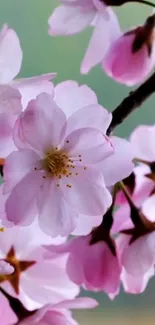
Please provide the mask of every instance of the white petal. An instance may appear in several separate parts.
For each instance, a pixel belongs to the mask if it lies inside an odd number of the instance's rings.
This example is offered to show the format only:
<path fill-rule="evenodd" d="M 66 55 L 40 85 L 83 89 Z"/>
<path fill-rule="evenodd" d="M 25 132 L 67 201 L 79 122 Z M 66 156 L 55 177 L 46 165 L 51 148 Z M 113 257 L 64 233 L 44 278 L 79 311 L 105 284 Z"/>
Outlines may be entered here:
<path fill-rule="evenodd" d="M 61 6 L 56 8 L 53 13 L 48 22 L 49 24 L 49 34 L 52 35 L 70 35 L 81 32 L 84 29 L 89 25 L 90 25 L 94 17 L 95 13 L 95 8 L 94 10 L 92 9 L 87 11 L 83 8 L 79 6 L 74 7 L 65 5 L 66 6 Z"/>
<path fill-rule="evenodd" d="M 22 59 L 22 51 L 21 49 L 19 40 L 17 35 L 14 30 L 10 29 L 7 25 L 4 25 L 2 31 L 1 29 L 0 38 L 0 83 L 3 84 L 9 83 L 19 72 L 21 67 Z"/>

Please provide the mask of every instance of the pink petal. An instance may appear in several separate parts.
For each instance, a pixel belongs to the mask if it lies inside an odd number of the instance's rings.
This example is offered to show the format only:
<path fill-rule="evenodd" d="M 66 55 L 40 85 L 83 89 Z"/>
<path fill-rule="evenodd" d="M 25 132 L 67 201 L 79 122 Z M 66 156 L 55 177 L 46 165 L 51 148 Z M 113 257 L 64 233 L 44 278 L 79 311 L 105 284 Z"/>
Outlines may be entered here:
<path fill-rule="evenodd" d="M 8 193 L 7 195 L 3 194 L 4 190 L 4 183 L 0 185 L 0 217 L 2 224 L 2 225 L 7 227 L 12 226 L 12 223 L 11 223 L 6 220 L 6 216 L 5 207 L 6 201 L 8 197 Z"/>
<path fill-rule="evenodd" d="M 81 128 L 83 129 L 78 129 L 70 134 L 65 138 L 64 143 L 63 149 L 69 153 L 69 155 L 73 160 L 74 162 L 74 156 L 75 158 L 75 164 L 80 162 L 80 160 L 83 166 L 86 164 L 95 164 L 101 162 L 109 156 L 113 154 L 113 148 L 109 139 L 97 130 L 92 128 Z"/>
<path fill-rule="evenodd" d="M 128 273 L 124 270 L 123 270 L 121 278 L 125 292 L 133 294 L 138 294 L 144 292 L 150 279 L 154 276 L 154 267 L 152 267 L 148 272 L 141 276 L 140 275 L 136 276 L 134 276 Z"/>
<path fill-rule="evenodd" d="M 102 215 L 98 216 L 92 216 L 82 215 L 80 214 L 77 220 L 76 228 L 72 234 L 72 235 L 77 236 L 81 236 L 88 235 L 94 227 L 95 227 L 99 226 L 102 221 L 103 217 Z"/>
<path fill-rule="evenodd" d="M 122 230 L 133 228 L 133 224 L 130 218 L 130 211 L 131 213 L 130 207 L 128 203 L 121 205 L 120 207 L 114 214 L 114 221 L 112 227 L 112 231 L 113 233 L 117 233 L 121 231 Z"/>
<path fill-rule="evenodd" d="M 155 149 L 154 144 L 155 130 L 155 126 L 140 125 L 134 130 L 130 138 L 131 143 L 135 151 L 135 157 L 138 158 L 150 161 L 155 161 Z"/>
<path fill-rule="evenodd" d="M 17 116 L 21 113 L 22 109 L 21 100 L 21 96 L 18 90 L 17 90 L 10 86 L 4 85 L 0 85 L 0 112 L 4 112 L 10 114 L 14 115 L 12 116 Z"/>
<path fill-rule="evenodd" d="M 48 182 L 44 187 L 40 194 L 40 198 L 38 199 L 39 209 L 39 216 L 38 216 L 41 229 L 47 234 L 53 237 L 60 235 L 63 236 L 69 235 L 75 229 L 76 225 L 77 213 L 73 211 L 65 200 L 62 194 L 61 189 L 62 188 L 57 187 L 57 185 L 55 181 L 51 182 Z"/>
<path fill-rule="evenodd" d="M 98 101 L 95 92 L 90 88 L 86 85 L 79 86 L 77 82 L 73 81 L 66 81 L 59 84 L 55 87 L 55 94 L 54 98 L 58 106 L 62 109 L 68 119 L 69 115 L 70 116 L 78 110 L 85 107 L 86 106 L 94 105 L 98 104 Z"/>
<path fill-rule="evenodd" d="M 14 272 L 14 267 L 8 263 L 3 260 L 0 259 L 0 275 L 11 274 Z"/>
<path fill-rule="evenodd" d="M 72 299 L 79 293 L 79 289 L 77 285 L 72 282 L 69 278 L 67 274 L 66 269 L 67 256 L 61 255 L 48 261 L 42 260 L 36 264 L 32 267 L 27 270 L 26 275 L 22 277 L 22 288 L 26 295 L 32 299 L 37 302 L 42 306 L 48 303 L 55 304 L 67 299 Z"/>
<path fill-rule="evenodd" d="M 0 83 L 2 84 L 6 84 L 10 82 L 19 72 L 21 67 L 22 59 L 22 51 L 21 49 L 19 40 L 17 35 L 13 29 L 8 28 L 8 26 L 4 25 L 2 31 L 1 29 L 0 38 L 0 72 L 1 70 L 0 79 Z"/>
<path fill-rule="evenodd" d="M 23 129 L 22 131 L 21 115 L 16 121 L 13 131 L 13 136 L 14 144 L 16 144 L 16 148 L 25 149 L 32 149 L 30 145 L 28 144 L 24 138 Z"/>
<path fill-rule="evenodd" d="M 26 150 L 15 151 L 10 154 L 5 161 L 4 170 L 4 178 L 5 182 L 4 187 L 4 193 L 6 193 L 10 191 L 18 182 L 30 172 L 34 170 L 35 167 L 40 159 L 40 158 L 35 152 L 31 150 L 25 149 Z"/>
<path fill-rule="evenodd" d="M 99 288 L 97 289 L 104 290 L 106 293 L 111 294 L 109 293 L 114 293 L 118 290 L 120 283 L 120 268 L 119 263 L 117 258 L 118 257 L 113 255 L 106 243 L 102 242 L 101 242 L 91 246 L 87 252 L 87 253 L 84 264 L 85 273 L 85 277 L 87 282 L 88 289 L 90 283 L 90 287 Z M 96 266 L 95 267 L 94 269 L 90 269 L 92 264 Z"/>
<path fill-rule="evenodd" d="M 154 213 L 155 209 L 155 194 L 152 195 L 145 200 L 142 204 L 142 211 L 147 218 L 149 220 L 153 222 L 155 222 L 155 211 Z"/>
<path fill-rule="evenodd" d="M 80 213 L 93 216 L 104 214 L 111 203 L 111 196 L 109 192 L 104 185 L 104 181 L 101 174 L 96 170 L 89 167 L 86 171 L 81 167 L 76 168 L 77 173 L 78 171 L 78 175 L 73 175 L 68 179 L 62 179 L 60 183 L 60 187 L 63 193 L 65 199 L 71 207 Z M 67 184 L 71 185 L 71 189 L 67 187 Z"/>
<path fill-rule="evenodd" d="M 61 302 L 58 304 L 52 307 L 57 308 L 75 309 L 86 309 L 90 308 L 91 309 L 96 307 L 97 305 L 98 307 L 98 302 L 94 299 L 87 297 L 79 297 L 81 298 L 77 298 L 70 300 L 68 300 Z"/>
<path fill-rule="evenodd" d="M 95 9 L 90 10 L 86 11 L 85 9 L 80 6 L 73 7 L 73 6 L 64 5 L 64 6 L 57 7 L 52 14 L 48 21 L 49 25 L 49 34 L 52 35 L 68 35 L 78 33 L 80 32 L 88 26 L 92 21 L 94 17 L 95 13 Z"/>
<path fill-rule="evenodd" d="M 11 193 L 6 202 L 6 210 L 7 218 L 8 220 L 13 222 L 16 224 L 24 224 L 28 225 L 31 223 L 35 216 L 36 212 L 36 198 L 37 194 L 42 182 L 42 174 L 34 171 L 25 176 L 13 189 Z"/>
<path fill-rule="evenodd" d="M 1 325 L 16 324 L 17 320 L 18 321 L 17 317 L 11 308 L 8 301 L 1 292 L 0 294 L 0 307 L 1 305 L 0 311 L 0 315 Z"/>
<path fill-rule="evenodd" d="M 87 252 L 87 244 L 88 240 L 87 237 L 80 237 L 78 238 L 73 239 L 67 244 L 61 245 L 61 247 L 63 247 L 70 253 L 68 258 L 67 265 L 67 273 L 70 279 L 79 286 L 84 284 L 84 279 L 85 281 L 84 275 L 83 262 Z"/>
<path fill-rule="evenodd" d="M 15 144 L 13 143 L 12 134 L 13 129 L 15 122 L 22 110 L 21 100 L 21 96 L 18 90 L 12 88 L 12 87 L 4 85 L 0 85 L 0 157 L 4 157 L 5 158 L 11 151 L 15 150 Z"/>
<path fill-rule="evenodd" d="M 3 113 L 1 113 L 0 116 L 0 157 L 3 158 L 7 157 L 12 151 L 16 150 L 16 148 L 12 138 L 12 124 L 14 121 L 14 117 L 12 116 L 8 117 L 7 114 Z"/>
<path fill-rule="evenodd" d="M 116 137 L 111 137 L 110 139 L 112 143 L 114 149 L 114 153 L 110 156 L 106 158 L 102 164 L 99 164 L 99 166 L 102 171 L 104 175 L 106 185 L 110 186 L 123 179 L 130 175 L 132 171 L 134 166 L 132 161 L 134 158 L 134 152 L 131 145 L 130 144 L 127 140 Z"/>
<path fill-rule="evenodd" d="M 106 16 L 105 17 L 106 19 L 108 16 L 108 9 L 109 9 L 104 2 L 102 2 L 99 0 L 93 0 L 93 2 L 95 6 L 99 12 L 100 13 L 101 13 Z"/>
<path fill-rule="evenodd" d="M 23 146 L 25 146 L 25 142 L 37 151 L 41 151 L 42 154 L 51 147 L 58 146 L 62 138 L 66 120 L 65 116 L 61 109 L 57 106 L 51 95 L 46 93 L 42 93 L 42 94 L 38 96 L 36 100 L 33 100 L 29 103 L 27 108 L 23 114 L 20 118 L 20 122 L 16 125 L 17 129 L 15 132 L 15 136 L 14 140 L 17 146 L 23 143 Z M 17 140 L 19 136 L 19 141 Z"/>
<path fill-rule="evenodd" d="M 153 233 L 143 236 L 138 239 L 130 245 L 126 245 L 123 252 L 122 257 L 122 262 L 124 267 L 127 272 L 134 276 L 143 275 L 153 266 L 155 259 L 154 250 L 155 236 L 154 231 Z"/>
<path fill-rule="evenodd" d="M 100 14 L 98 13 L 94 26 L 94 31 L 92 36 L 81 66 L 81 73 L 86 74 L 96 65 L 102 61 L 105 55 L 111 44 L 120 34 L 120 29 L 118 21 L 115 14 L 114 13 L 111 8 L 106 9 L 108 8 L 105 7 Z M 103 13 L 104 10 L 104 15 Z"/>
<path fill-rule="evenodd" d="M 51 80 L 57 75 L 54 73 L 48 73 L 50 74 L 46 74 L 30 78 L 17 79 L 11 83 L 12 87 L 18 89 L 22 97 L 22 104 L 23 108 L 27 108 L 25 107 L 27 106 L 29 101 L 36 98 L 40 93 L 44 92 L 48 93 L 52 95 L 54 91 L 54 88 L 52 82 L 49 80 Z"/>
<path fill-rule="evenodd" d="M 97 104 L 93 105 L 94 104 L 86 106 L 85 106 L 78 110 L 69 117 L 67 125 L 67 132 L 68 134 L 76 130 L 77 129 L 89 127 L 87 128 L 94 128 L 99 130 L 103 133 L 101 134 L 106 134 L 107 129 L 112 119 L 112 115 L 105 109 L 101 106 Z"/>
<path fill-rule="evenodd" d="M 134 168 L 134 171 L 136 179 L 136 184 L 134 192 L 134 199 L 136 202 L 136 204 L 139 208 L 145 199 L 146 200 L 151 193 L 154 187 L 154 182 L 150 179 L 144 176 L 149 173 L 150 173 L 150 169 L 149 166 L 142 164 L 139 165 L 135 167 L 137 168 Z"/>

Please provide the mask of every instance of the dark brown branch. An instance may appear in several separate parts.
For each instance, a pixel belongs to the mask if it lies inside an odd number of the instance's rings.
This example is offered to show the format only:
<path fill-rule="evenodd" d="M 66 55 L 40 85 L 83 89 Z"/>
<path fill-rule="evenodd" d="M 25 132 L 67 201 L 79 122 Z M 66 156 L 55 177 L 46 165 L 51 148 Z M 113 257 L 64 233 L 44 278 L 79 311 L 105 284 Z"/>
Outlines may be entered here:
<path fill-rule="evenodd" d="M 153 7 L 155 7 L 155 4 L 149 1 L 145 0 L 100 0 L 100 1 L 109 6 L 117 6 L 115 7 L 123 5 L 127 3 L 133 2 L 142 4 L 147 5 Z"/>
<path fill-rule="evenodd" d="M 134 91 L 130 93 L 128 97 L 126 97 L 118 107 L 112 112 L 113 118 L 111 123 L 107 131 L 108 135 L 119 125 L 135 110 L 142 105 L 143 102 L 155 92 L 155 72 L 151 77 L 144 82 L 141 86 Z"/>

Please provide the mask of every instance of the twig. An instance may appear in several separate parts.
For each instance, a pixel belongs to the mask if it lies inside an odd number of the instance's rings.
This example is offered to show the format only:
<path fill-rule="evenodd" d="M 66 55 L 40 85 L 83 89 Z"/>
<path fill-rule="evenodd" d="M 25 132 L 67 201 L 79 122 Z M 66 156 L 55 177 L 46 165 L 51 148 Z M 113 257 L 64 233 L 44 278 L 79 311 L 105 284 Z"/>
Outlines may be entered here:
<path fill-rule="evenodd" d="M 147 5 L 151 7 L 155 7 L 155 4 L 149 1 L 145 0 L 116 0 L 118 1 L 114 0 L 100 0 L 100 1 L 109 6 L 118 6 L 116 7 L 123 5 L 127 3 L 133 2 L 142 4 Z"/>
<path fill-rule="evenodd" d="M 151 77 L 144 82 L 141 86 L 134 91 L 130 93 L 128 97 L 126 97 L 118 107 L 112 112 L 113 118 L 111 123 L 107 131 L 108 135 L 119 125 L 135 110 L 142 105 L 143 102 L 151 95 L 155 92 L 155 72 Z"/>

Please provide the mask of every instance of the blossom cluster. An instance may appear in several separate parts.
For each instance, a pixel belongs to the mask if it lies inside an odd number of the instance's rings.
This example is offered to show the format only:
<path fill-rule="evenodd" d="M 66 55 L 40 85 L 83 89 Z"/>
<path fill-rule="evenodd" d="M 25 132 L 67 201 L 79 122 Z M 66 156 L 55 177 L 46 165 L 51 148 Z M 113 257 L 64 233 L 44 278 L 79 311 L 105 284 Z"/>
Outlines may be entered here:
<path fill-rule="evenodd" d="M 0 31 L 0 159 L 2 181 L 0 187 L 0 325 L 7 325 L 77 325 L 72 316 L 70 309 L 94 308 L 98 305 L 97 301 L 89 297 L 83 298 L 79 296 L 81 288 L 87 291 L 104 292 L 112 300 L 119 294 L 121 285 L 127 293 L 136 294 L 144 291 L 150 278 L 154 276 L 155 252 L 155 218 L 154 214 L 155 198 L 155 148 L 154 144 L 155 126 L 138 126 L 132 133 L 128 140 L 112 135 L 109 131 L 113 116 L 106 108 L 99 104 L 97 96 L 93 90 L 86 85 L 79 85 L 75 80 L 67 80 L 55 85 L 53 81 L 57 73 L 51 73 L 24 79 L 16 78 L 21 68 L 23 54 L 18 36 L 15 31 L 5 24 Z M 113 2 L 98 0 L 62 0 L 60 7 L 56 8 L 49 19 L 49 35 L 71 35 L 79 32 L 89 25 L 93 26 L 94 32 L 82 63 L 81 72 L 86 73 L 99 62 L 107 74 L 119 82 L 130 86 L 143 81 L 152 69 L 155 63 L 154 45 L 155 17 L 153 12 L 143 25 L 124 33 L 121 32 L 117 18 L 110 6 Z"/>
<path fill-rule="evenodd" d="M 132 0 L 114 0 L 60 0 L 61 4 L 60 6 L 56 8 L 49 19 L 49 35 L 70 35 L 78 33 L 85 29 L 88 26 L 92 26 L 94 30 L 81 65 L 81 74 L 87 74 L 95 65 L 100 64 L 105 73 L 118 82 L 130 86 L 140 83 L 145 79 L 155 65 L 155 44 L 154 40 L 155 28 L 155 16 L 153 11 L 143 25 L 133 27 L 129 30 L 125 31 L 121 31 L 120 25 L 116 15 L 111 7 L 113 5 L 117 6 Z"/>

